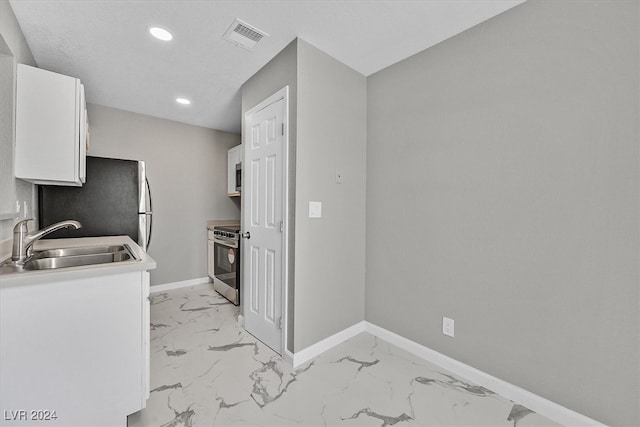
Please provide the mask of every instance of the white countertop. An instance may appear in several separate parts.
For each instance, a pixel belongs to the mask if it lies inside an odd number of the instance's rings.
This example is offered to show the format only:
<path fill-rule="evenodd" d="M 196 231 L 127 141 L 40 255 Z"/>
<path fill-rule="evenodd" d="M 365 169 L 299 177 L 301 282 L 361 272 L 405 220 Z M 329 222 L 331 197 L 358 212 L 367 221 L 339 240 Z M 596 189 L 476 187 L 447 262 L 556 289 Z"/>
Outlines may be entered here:
<path fill-rule="evenodd" d="M 128 261 L 44 270 L 22 271 L 14 273 L 0 274 L 0 287 L 23 286 L 83 278 L 88 277 L 94 277 L 98 275 L 107 275 L 155 269 L 156 261 L 146 253 L 128 236 L 106 236 L 104 237 L 94 237 L 40 240 L 33 245 L 33 251 L 89 246 L 97 246 L 128 245 L 137 259 Z"/>

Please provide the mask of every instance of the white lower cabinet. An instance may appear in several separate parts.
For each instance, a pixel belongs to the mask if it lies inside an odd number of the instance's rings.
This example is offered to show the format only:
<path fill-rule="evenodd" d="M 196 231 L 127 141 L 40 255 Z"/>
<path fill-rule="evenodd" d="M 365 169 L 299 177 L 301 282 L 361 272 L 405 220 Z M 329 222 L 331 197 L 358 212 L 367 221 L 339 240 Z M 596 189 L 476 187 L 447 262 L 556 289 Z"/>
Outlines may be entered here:
<path fill-rule="evenodd" d="M 150 314 L 150 273 L 147 271 L 142 271 L 142 295 L 142 334 L 143 340 L 142 344 L 143 348 L 142 365 L 142 383 L 144 400 L 142 402 L 142 407 L 146 407 L 146 401 L 150 396 L 150 339 L 150 327 L 151 323 Z"/>
<path fill-rule="evenodd" d="M 149 274 L 145 270 L 39 284 L 0 288 L 0 388 L 2 425 L 93 426 L 127 426 L 126 416 L 145 407 L 149 389 Z"/>

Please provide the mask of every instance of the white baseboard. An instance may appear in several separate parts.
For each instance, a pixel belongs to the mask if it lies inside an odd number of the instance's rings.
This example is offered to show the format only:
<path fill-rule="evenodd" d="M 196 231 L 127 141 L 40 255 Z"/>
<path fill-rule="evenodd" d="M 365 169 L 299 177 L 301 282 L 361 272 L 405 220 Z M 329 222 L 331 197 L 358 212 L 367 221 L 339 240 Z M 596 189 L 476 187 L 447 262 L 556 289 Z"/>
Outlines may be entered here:
<path fill-rule="evenodd" d="M 509 383 L 399 335 L 366 321 L 362 321 L 298 352 L 294 353 L 285 350 L 283 358 L 296 367 L 306 362 L 341 343 L 363 332 L 369 333 L 444 369 L 486 388 L 506 398 L 518 403 L 547 418 L 564 426 L 589 427 L 605 427 L 605 425 L 592 419 Z"/>
<path fill-rule="evenodd" d="M 354 325 L 345 329 L 302 350 L 292 354 L 293 358 L 293 366 L 296 367 L 308 361 L 335 346 L 365 331 L 365 321 L 362 321 Z"/>
<path fill-rule="evenodd" d="M 204 277 L 202 278 L 192 279 L 183 281 L 175 282 L 159 285 L 154 285 L 150 287 L 150 292 L 153 293 L 162 292 L 170 290 L 175 289 L 196 285 L 203 284 L 211 282 L 211 279 L 208 277 Z"/>
<path fill-rule="evenodd" d="M 290 350 L 285 349 L 283 354 L 282 357 L 286 363 L 292 366 L 293 366 L 294 355 L 295 354 L 289 351 Z"/>
<path fill-rule="evenodd" d="M 365 331 L 430 362 L 488 389 L 498 394 L 526 407 L 539 414 L 565 426 L 578 426 L 582 427 L 593 426 L 605 426 L 603 424 L 521 388 L 493 376 L 408 339 L 371 323 L 365 321 Z"/>

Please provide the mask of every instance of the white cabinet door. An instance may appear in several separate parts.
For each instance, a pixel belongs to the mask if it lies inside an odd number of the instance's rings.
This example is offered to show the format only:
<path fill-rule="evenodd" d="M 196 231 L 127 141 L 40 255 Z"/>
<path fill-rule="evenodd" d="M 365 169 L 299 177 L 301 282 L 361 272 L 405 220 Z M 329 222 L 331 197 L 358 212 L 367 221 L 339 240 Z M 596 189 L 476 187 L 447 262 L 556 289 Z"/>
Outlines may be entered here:
<path fill-rule="evenodd" d="M 78 79 L 18 63 L 17 70 L 15 175 L 19 178 L 38 184 L 68 185 L 81 186 L 84 181 L 84 169 L 86 141 L 86 111 L 83 87 Z"/>
<path fill-rule="evenodd" d="M 45 283 L 35 285 L 0 288 L 0 407 L 0 412 L 8 414 L 10 410 L 31 409 L 56 412 L 56 418 L 41 423 L 47 426 L 126 426 L 126 416 L 143 408 L 145 390 L 143 389 L 144 331 L 150 327 L 141 320 L 146 316 L 142 297 L 145 293 L 141 271 Z M 25 426 L 25 421 L 4 419 L 2 426 Z"/>
<path fill-rule="evenodd" d="M 150 324 L 150 273 L 147 271 L 143 271 L 142 274 L 142 328 L 143 335 L 142 346 L 143 357 L 142 362 L 142 407 L 146 407 L 146 401 L 150 395 Z"/>
<path fill-rule="evenodd" d="M 236 189 L 236 164 L 240 163 L 242 158 L 242 145 L 238 145 L 228 150 L 227 167 L 227 195 L 233 196 L 237 196 L 240 194 Z"/>
<path fill-rule="evenodd" d="M 88 140 L 87 142 L 88 128 L 88 116 L 86 108 L 86 101 L 84 85 L 80 84 L 80 102 L 79 111 L 80 115 L 79 128 L 79 154 L 78 158 L 79 164 L 78 166 L 79 170 L 78 176 L 81 183 L 86 183 L 86 157 Z"/>

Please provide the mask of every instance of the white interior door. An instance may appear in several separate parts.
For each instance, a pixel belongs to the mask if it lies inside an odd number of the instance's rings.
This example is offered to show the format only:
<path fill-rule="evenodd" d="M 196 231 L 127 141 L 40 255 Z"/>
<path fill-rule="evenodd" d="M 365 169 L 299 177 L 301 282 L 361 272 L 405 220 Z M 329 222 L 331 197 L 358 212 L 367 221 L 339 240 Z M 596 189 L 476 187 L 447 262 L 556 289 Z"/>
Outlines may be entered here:
<path fill-rule="evenodd" d="M 251 235 L 242 240 L 243 309 L 246 330 L 281 355 L 283 338 L 282 328 L 284 276 L 283 271 L 283 237 L 285 208 L 284 195 L 285 182 L 284 178 L 286 97 L 276 94 L 248 112 L 245 117 L 245 144 L 243 167 L 243 194 L 242 231 Z"/>

